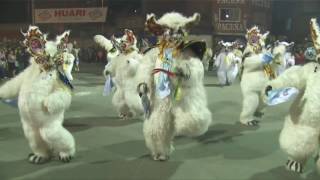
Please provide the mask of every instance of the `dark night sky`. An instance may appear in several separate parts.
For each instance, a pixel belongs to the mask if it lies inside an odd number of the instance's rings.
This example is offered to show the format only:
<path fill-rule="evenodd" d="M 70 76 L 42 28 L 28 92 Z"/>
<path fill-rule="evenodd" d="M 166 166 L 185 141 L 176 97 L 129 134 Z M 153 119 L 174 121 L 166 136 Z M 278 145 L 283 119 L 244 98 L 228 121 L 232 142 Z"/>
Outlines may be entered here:
<path fill-rule="evenodd" d="M 27 22 L 30 18 L 28 14 L 28 1 L 26 0 L 0 0 L 0 23 L 10 23 Z"/>

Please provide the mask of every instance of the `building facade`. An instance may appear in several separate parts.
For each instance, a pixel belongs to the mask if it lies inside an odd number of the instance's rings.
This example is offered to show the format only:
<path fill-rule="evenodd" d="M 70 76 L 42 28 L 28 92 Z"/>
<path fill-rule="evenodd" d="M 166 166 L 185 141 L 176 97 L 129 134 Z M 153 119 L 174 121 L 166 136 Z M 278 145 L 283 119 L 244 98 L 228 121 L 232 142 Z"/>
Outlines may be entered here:
<path fill-rule="evenodd" d="M 274 14 L 272 30 L 273 33 L 278 36 L 283 35 L 287 36 L 288 40 L 294 41 L 298 43 L 303 43 L 310 35 L 310 29 L 309 24 L 311 18 L 318 18 L 318 22 L 320 19 L 320 0 L 283 0 L 281 1 L 277 1 L 273 3 Z"/>
<path fill-rule="evenodd" d="M 270 30 L 271 26 L 272 15 L 271 0 L 214 0 L 212 4 L 213 20 L 213 34 L 218 36 L 222 35 L 235 36 L 242 36 L 246 33 L 246 29 L 247 29 L 255 25 L 259 26 L 263 31 Z"/>

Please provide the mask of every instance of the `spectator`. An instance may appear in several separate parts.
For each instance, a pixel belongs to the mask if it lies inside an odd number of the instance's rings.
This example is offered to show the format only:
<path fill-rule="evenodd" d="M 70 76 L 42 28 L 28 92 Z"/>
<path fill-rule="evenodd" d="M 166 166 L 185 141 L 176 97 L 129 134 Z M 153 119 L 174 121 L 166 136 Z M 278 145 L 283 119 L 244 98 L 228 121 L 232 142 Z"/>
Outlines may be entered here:
<path fill-rule="evenodd" d="M 98 49 L 96 54 L 96 58 L 97 62 L 103 62 L 104 63 L 105 62 L 105 58 L 104 51 L 102 49 Z"/>
<path fill-rule="evenodd" d="M 295 53 L 294 55 L 295 57 L 295 64 L 298 65 L 303 65 L 305 62 L 304 51 L 302 49 L 298 49 Z"/>
<path fill-rule="evenodd" d="M 73 48 L 72 52 L 75 58 L 74 64 L 75 66 L 75 71 L 79 72 L 80 71 L 79 66 L 80 61 L 79 54 L 80 48 L 78 46 L 76 41 L 75 40 L 73 44 Z"/>
<path fill-rule="evenodd" d="M 27 50 L 28 49 L 25 49 L 21 51 L 22 55 L 21 55 L 23 67 L 23 69 L 27 68 L 29 65 L 30 55 Z"/>
<path fill-rule="evenodd" d="M 5 53 L 3 49 L 0 49 L 0 79 L 4 79 L 6 76 L 6 63 L 7 65 L 6 61 L 6 58 Z"/>
<path fill-rule="evenodd" d="M 7 63 L 8 61 L 8 67 L 9 77 L 11 77 L 11 78 L 15 76 L 16 74 L 17 59 L 15 54 L 13 50 L 11 50 L 11 52 L 10 50 L 7 58 L 8 59 Z"/>
<path fill-rule="evenodd" d="M 89 64 L 90 63 L 94 61 L 95 60 L 94 53 L 94 49 L 92 47 L 88 47 L 87 49 L 88 59 Z"/>

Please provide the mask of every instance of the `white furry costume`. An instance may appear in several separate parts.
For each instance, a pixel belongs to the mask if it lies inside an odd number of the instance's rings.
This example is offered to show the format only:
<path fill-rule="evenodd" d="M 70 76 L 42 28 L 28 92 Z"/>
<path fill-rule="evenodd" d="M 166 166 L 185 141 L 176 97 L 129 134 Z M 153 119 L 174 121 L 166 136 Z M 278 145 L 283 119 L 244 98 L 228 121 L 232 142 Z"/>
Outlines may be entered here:
<path fill-rule="evenodd" d="M 69 87 L 61 79 L 61 76 L 68 80 L 72 80 L 71 72 L 74 59 L 74 55 L 58 51 L 57 47 L 61 42 L 70 32 L 66 32 L 56 38 L 56 41 L 47 41 L 44 35 L 40 32 L 38 28 L 34 26 L 30 26 L 28 32 L 24 34 L 27 39 L 24 41 L 32 55 L 30 66 L 17 76 L 0 87 L 0 98 L 10 98 L 18 96 L 18 105 L 22 124 L 25 136 L 29 142 L 32 152 L 29 157 L 30 163 L 43 163 L 50 159 L 53 153 L 58 153 L 59 159 L 65 162 L 69 162 L 75 153 L 75 142 L 73 136 L 62 125 L 64 118 L 64 111 L 70 106 L 71 100 L 71 93 Z"/>
<path fill-rule="evenodd" d="M 232 84 L 235 80 L 238 74 L 239 70 L 239 65 L 241 62 L 242 53 L 239 49 L 235 48 L 235 46 L 236 42 L 231 42 L 233 43 L 220 41 L 219 44 L 224 47 L 223 48 L 215 60 L 215 66 L 218 67 L 217 74 L 220 85 L 227 85 Z"/>
<path fill-rule="evenodd" d="M 265 106 L 261 98 L 261 91 L 264 87 L 266 83 L 273 74 L 269 74 L 265 73 L 263 64 L 262 59 L 263 54 L 267 51 L 264 47 L 265 47 L 265 40 L 268 34 L 268 32 L 262 35 L 257 27 L 254 27 L 248 31 L 246 37 L 248 42 L 243 54 L 242 70 L 241 77 L 241 82 L 240 84 L 243 97 L 242 111 L 240 115 L 240 123 L 251 126 L 252 125 L 257 125 L 258 121 L 256 119 L 255 114 L 261 112 Z"/>
<path fill-rule="evenodd" d="M 186 28 L 199 21 L 200 16 L 197 12 L 191 17 L 187 18 L 178 13 L 173 12 L 165 14 L 158 20 L 155 19 L 155 15 L 153 14 L 147 16 L 146 26 L 148 30 L 161 38 L 158 46 L 154 51 L 149 54 L 150 58 L 157 58 L 153 67 L 154 70 L 149 82 L 143 81 L 147 84 L 148 88 L 140 88 L 144 86 L 139 86 L 140 95 L 144 96 L 146 92 L 150 100 L 150 114 L 147 114 L 143 129 L 146 144 L 150 151 L 154 160 L 167 160 L 173 149 L 172 143 L 175 136 L 179 135 L 192 136 L 198 136 L 203 134 L 207 131 L 211 121 L 211 114 L 207 106 L 207 99 L 205 89 L 203 84 L 204 72 L 204 68 L 201 60 L 205 50 L 205 43 L 201 42 L 197 42 L 189 45 L 185 40 L 186 32 Z M 193 49 L 192 45 L 195 45 L 195 49 Z M 202 46 L 199 50 L 197 46 Z M 157 55 L 153 52 L 159 52 Z"/>
<path fill-rule="evenodd" d="M 125 28 L 124 34 L 121 38 L 117 38 L 113 37 L 111 41 L 100 35 L 96 35 L 94 39 L 98 43 L 105 48 L 108 52 L 108 56 L 109 62 L 105 67 L 104 74 L 110 75 L 116 87 L 116 90 L 112 100 L 113 105 L 117 108 L 120 117 L 124 118 L 124 119 L 143 114 L 143 108 L 137 90 L 138 83 L 136 80 L 136 73 L 138 70 L 141 63 L 142 65 L 142 59 L 143 55 L 139 53 L 138 49 L 136 45 L 137 41 L 132 31 Z M 140 71 L 144 71 L 143 69 Z"/>
<path fill-rule="evenodd" d="M 280 42 L 278 41 L 276 41 L 273 50 L 273 54 L 278 54 L 282 57 L 278 57 L 281 58 L 280 64 L 277 69 L 277 75 L 278 75 L 282 74 L 285 70 L 294 65 L 295 65 L 295 58 L 290 51 L 294 45 L 294 42 L 289 43 L 284 41 Z"/>
<path fill-rule="evenodd" d="M 205 71 L 209 71 L 209 64 L 212 62 L 213 58 L 213 53 L 211 48 L 207 48 L 204 56 L 202 60 L 204 68 Z"/>
<path fill-rule="evenodd" d="M 265 92 L 267 96 L 269 90 L 287 87 L 294 87 L 300 90 L 299 94 L 291 105 L 289 114 L 286 116 L 284 125 L 279 138 L 281 149 L 288 155 L 289 159 L 286 166 L 290 171 L 302 172 L 302 167 L 311 156 L 315 154 L 319 154 L 320 126 L 320 93 L 319 89 L 320 83 L 320 64 L 312 62 L 302 66 L 293 66 L 287 70 L 277 78 L 266 85 Z M 320 47 L 320 32 L 315 19 L 311 19 L 311 30 L 315 46 L 319 53 Z M 316 163 L 319 170 L 320 170 L 320 159 L 318 159 Z"/>

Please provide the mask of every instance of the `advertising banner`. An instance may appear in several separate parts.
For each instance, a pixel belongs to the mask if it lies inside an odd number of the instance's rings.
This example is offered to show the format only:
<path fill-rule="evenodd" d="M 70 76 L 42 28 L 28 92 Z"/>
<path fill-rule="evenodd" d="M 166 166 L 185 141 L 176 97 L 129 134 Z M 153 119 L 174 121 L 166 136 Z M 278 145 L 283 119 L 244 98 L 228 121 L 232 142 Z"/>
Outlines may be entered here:
<path fill-rule="evenodd" d="M 105 22 L 107 13 L 107 9 L 108 8 L 105 7 L 101 8 L 72 8 L 50 9 L 35 9 L 35 23 L 78 23 L 99 22 Z"/>

